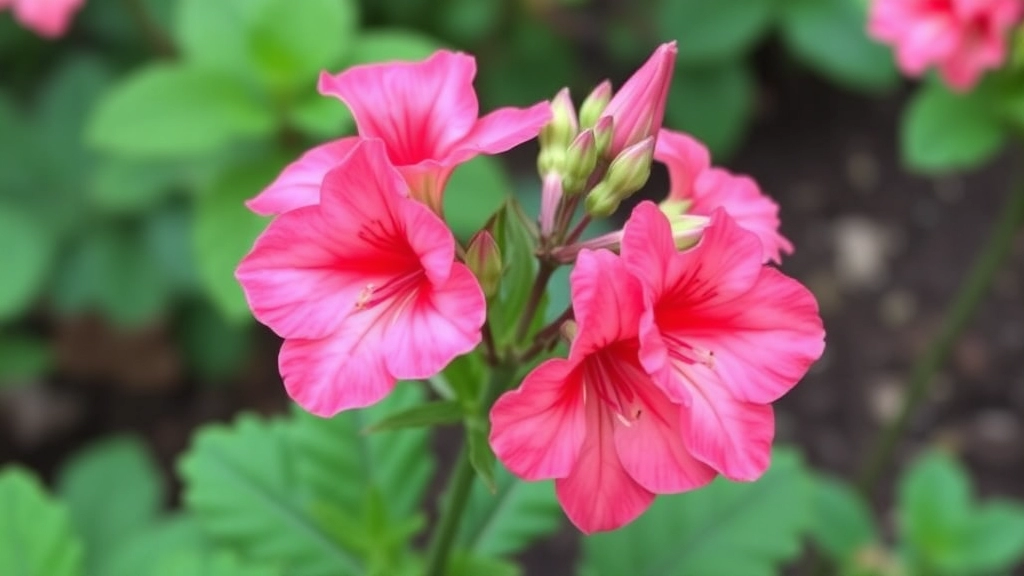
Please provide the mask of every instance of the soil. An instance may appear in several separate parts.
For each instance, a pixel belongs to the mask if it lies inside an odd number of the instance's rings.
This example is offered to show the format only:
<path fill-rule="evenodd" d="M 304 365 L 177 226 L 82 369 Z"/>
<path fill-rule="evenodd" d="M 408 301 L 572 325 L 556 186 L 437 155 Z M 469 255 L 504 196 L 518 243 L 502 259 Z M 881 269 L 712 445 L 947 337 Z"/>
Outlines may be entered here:
<path fill-rule="evenodd" d="M 818 296 L 828 332 L 827 354 L 795 390 L 778 403 L 778 440 L 799 446 L 815 468 L 852 478 L 870 450 L 880 427 L 892 418 L 904 392 L 905 380 L 914 358 L 936 332 L 944 307 L 960 285 L 1019 171 L 1008 156 L 971 175 L 933 179 L 909 174 L 898 163 L 897 126 L 908 91 L 884 98 L 851 95 L 798 69 L 763 69 L 758 117 L 744 146 L 728 167 L 752 175 L 780 203 L 784 232 L 798 248 L 782 269 L 808 284 Z M 174 457 L 186 447 L 191 431 L 203 421 L 227 419 L 242 408 L 279 413 L 287 403 L 275 371 L 276 339 L 262 332 L 257 353 L 238 382 L 217 387 L 201 384 L 174 368 L 176 360 L 138 350 L 138 338 L 113 338 L 105 327 L 66 326 L 60 330 L 71 367 L 76 353 L 88 356 L 87 368 L 64 374 L 43 388 L 0 399 L 0 445 L 0 463 L 22 462 L 50 479 L 58 463 L 83 444 L 112 432 L 129 431 L 141 434 L 152 444 L 170 478 Z M 918 412 L 876 503 L 883 518 L 891 518 L 892 478 L 923 445 L 940 441 L 961 453 L 981 494 L 1024 498 L 1024 279 L 1024 236 L 1018 236 L 1014 253 Z M 528 574 L 571 574 L 577 547 L 575 534 L 570 529 L 534 547 L 522 557 Z M 95 368 L 98 354 L 128 372 L 140 358 L 172 367 L 164 379 L 141 390 L 111 385 L 111 370 Z M 169 346 L 169 334 L 158 327 L 146 335 L 153 347 Z M 452 451 L 451 442 L 441 440 L 438 450 L 446 460 Z M 81 351 L 86 342 L 103 350 Z"/>

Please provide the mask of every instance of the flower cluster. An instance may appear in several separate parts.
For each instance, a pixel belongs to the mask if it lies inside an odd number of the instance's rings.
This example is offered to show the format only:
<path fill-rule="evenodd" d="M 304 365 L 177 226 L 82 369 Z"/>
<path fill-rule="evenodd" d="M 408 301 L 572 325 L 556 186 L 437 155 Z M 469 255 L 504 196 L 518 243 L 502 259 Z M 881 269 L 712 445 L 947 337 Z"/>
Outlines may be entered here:
<path fill-rule="evenodd" d="M 1006 40 L 1009 29 L 1024 16 L 1024 0 L 875 0 L 871 8 L 869 31 L 876 39 L 894 45 L 899 66 L 908 75 L 919 76 L 932 66 L 937 67 L 944 80 L 954 89 L 965 91 L 974 86 L 985 71 L 997 68 L 1004 62 L 1007 53 Z"/>
<path fill-rule="evenodd" d="M 42 36 L 50 38 L 55 38 L 63 35 L 67 30 L 75 13 L 80 9 L 85 0 L 0 0 L 0 10 L 11 7 L 15 17 L 21 24 Z"/>
<path fill-rule="evenodd" d="M 743 482 L 756 479 L 768 469 L 775 424 L 771 404 L 793 387 L 823 351 L 824 331 L 813 295 L 774 267 L 793 246 L 779 232 L 778 208 L 751 179 L 711 166 L 709 152 L 693 138 L 661 127 L 677 49 L 666 43 L 616 93 L 609 82 L 599 85 L 576 110 L 566 89 L 547 102 L 524 109 L 505 108 L 479 118 L 472 57 L 443 51 L 422 62 L 368 65 L 321 77 L 320 92 L 340 98 L 353 111 L 359 134 L 311 149 L 248 204 L 257 213 L 275 216 L 236 271 L 255 316 L 284 339 L 279 365 L 288 394 L 306 410 L 324 416 L 378 402 L 399 380 L 430 378 L 457 356 L 475 350 L 488 328 L 488 307 L 505 273 L 493 238 L 485 229 L 461 248 L 443 219 L 442 200 L 447 179 L 457 165 L 478 154 L 496 154 L 538 136 L 542 202 L 533 236 L 538 263 L 535 286 L 541 295 L 555 267 L 571 264 L 571 306 L 550 325 L 532 329 L 539 297 L 530 298 L 508 350 L 485 338 L 489 362 L 514 368 L 550 348 L 560 334 L 570 341 L 568 357 L 544 360 L 490 407 L 491 447 L 512 473 L 530 480 L 555 479 L 558 497 L 570 519 L 585 533 L 616 528 L 642 514 L 655 495 L 696 489 L 720 475 Z M 639 202 L 621 231 L 581 240 L 590 220 L 610 216 L 646 183 L 654 160 L 667 165 L 672 186 L 662 204 Z"/>

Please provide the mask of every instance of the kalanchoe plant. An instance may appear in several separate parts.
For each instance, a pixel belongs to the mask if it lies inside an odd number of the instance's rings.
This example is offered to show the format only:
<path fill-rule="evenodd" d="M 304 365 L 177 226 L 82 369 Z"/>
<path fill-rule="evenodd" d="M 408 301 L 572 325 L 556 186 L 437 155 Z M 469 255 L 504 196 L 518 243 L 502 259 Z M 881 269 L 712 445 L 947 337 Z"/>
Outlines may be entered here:
<path fill-rule="evenodd" d="M 661 128 L 677 48 L 665 43 L 616 93 L 606 81 L 585 99 L 577 115 L 568 91 L 527 109 L 502 109 L 478 119 L 473 57 L 441 50 L 423 62 L 365 65 L 321 78 L 320 91 L 345 101 L 355 118 L 360 134 L 315 148 L 284 170 L 278 179 L 248 204 L 255 212 L 276 215 L 236 272 L 255 316 L 285 338 L 279 362 L 287 391 L 300 406 L 321 417 L 379 403 L 399 380 L 435 380 L 444 370 L 446 401 L 406 409 L 381 424 L 387 428 L 464 420 L 468 442 L 451 478 L 445 508 L 429 549 L 428 573 L 443 574 L 476 471 L 493 486 L 493 459 L 483 439 L 512 472 L 529 480 L 554 478 L 559 499 L 569 518 L 585 533 L 619 528 L 633 520 L 660 494 L 693 490 L 722 475 L 733 480 L 754 481 L 768 469 L 774 429 L 772 403 L 794 386 L 823 351 L 824 333 L 814 297 L 801 285 L 767 264 L 793 248 L 778 232 L 778 208 L 751 180 L 711 167 L 707 151 L 693 138 Z M 446 226 L 441 201 L 450 171 L 476 154 L 497 154 L 539 135 L 542 206 L 534 224 L 512 201 L 463 247 Z M 589 222 L 614 215 L 646 183 L 655 159 L 669 165 L 673 187 L 661 207 L 646 201 L 636 207 L 623 230 L 584 239 Z M 546 292 L 554 271 L 571 264 L 571 306 L 548 314 Z M 482 360 L 484 387 L 444 368 L 465 353 Z M 549 358 L 563 338 L 569 345 L 568 358 Z"/>

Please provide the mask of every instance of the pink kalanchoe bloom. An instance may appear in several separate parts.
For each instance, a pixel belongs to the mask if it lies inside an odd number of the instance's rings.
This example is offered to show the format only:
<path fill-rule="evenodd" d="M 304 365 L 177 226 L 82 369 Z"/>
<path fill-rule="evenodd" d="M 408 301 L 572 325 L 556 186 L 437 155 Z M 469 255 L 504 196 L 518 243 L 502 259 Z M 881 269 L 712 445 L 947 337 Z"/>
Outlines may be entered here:
<path fill-rule="evenodd" d="M 407 184 L 388 162 L 383 142 L 367 139 L 355 145 L 348 155 L 325 176 L 318 204 L 297 208 L 281 215 L 269 224 L 236 272 L 255 317 L 285 339 L 278 362 L 288 394 L 308 412 L 327 417 L 342 410 L 370 405 L 385 397 L 398 379 L 419 379 L 435 375 L 454 358 L 473 349 L 479 341 L 485 316 L 485 300 L 478 282 L 464 265 L 454 262 L 455 240 L 443 221 L 423 205 L 408 198 Z"/>
<path fill-rule="evenodd" d="M 479 154 L 498 154 L 536 137 L 551 117 L 550 104 L 545 101 L 526 109 L 502 108 L 480 118 L 478 102 L 473 83 L 476 72 L 475 59 L 469 55 L 441 50 L 425 61 L 359 65 L 337 75 L 321 74 L 318 88 L 322 94 L 339 98 L 349 107 L 355 119 L 360 137 L 381 139 L 385 144 L 389 160 L 404 176 L 413 196 L 440 214 L 443 190 L 452 171 L 460 164 Z M 343 139 L 313 149 L 287 168 L 281 177 L 247 204 L 253 211 L 265 215 L 277 214 L 316 198 L 320 177 L 343 157 L 351 146 L 350 139 Z"/>
<path fill-rule="evenodd" d="M 12 6 L 14 15 L 21 24 L 42 36 L 49 38 L 55 38 L 63 35 L 67 30 L 75 13 L 80 9 L 85 0 L 0 0 L 0 10 Z"/>
<path fill-rule="evenodd" d="M 824 331 L 814 296 L 799 283 L 762 262 L 762 248 L 755 235 L 739 227 L 725 211 L 717 210 L 697 246 L 682 252 L 676 250 L 667 218 L 652 202 L 640 203 L 626 224 L 622 246 L 622 260 L 643 286 L 646 305 L 639 329 L 641 363 L 670 402 L 683 406 L 679 416 L 683 445 L 688 453 L 730 479 L 745 481 L 757 479 L 768 467 L 774 430 L 772 403 L 791 389 L 824 351 Z"/>
<path fill-rule="evenodd" d="M 793 253 L 793 244 L 779 233 L 778 205 L 761 191 L 756 182 L 750 177 L 735 175 L 724 169 L 712 167 L 708 150 L 703 144 L 688 135 L 663 128 L 659 133 L 654 158 L 667 166 L 670 179 L 670 191 L 666 201 L 678 201 L 686 203 L 685 213 L 690 214 L 709 216 L 718 208 L 722 208 L 743 228 L 755 233 L 763 245 L 763 260 L 780 263 L 782 254 Z"/>
<path fill-rule="evenodd" d="M 614 529 L 632 521 L 647 508 L 657 493 L 675 493 L 707 484 L 715 475 L 711 468 L 696 460 L 685 447 L 682 428 L 683 412 L 652 380 L 640 364 L 638 330 L 644 305 L 641 285 L 626 269 L 621 259 L 609 251 L 581 251 L 571 277 L 572 301 L 579 328 L 568 358 L 548 360 L 532 371 L 518 389 L 505 394 L 492 406 L 490 442 L 497 455 L 512 472 L 529 480 L 555 478 L 558 499 L 573 523 L 585 533 Z"/>
<path fill-rule="evenodd" d="M 1024 0 L 875 0 L 872 5 L 868 28 L 871 35 L 878 40 L 894 45 L 899 66 L 907 75 L 918 76 L 931 66 L 937 67 L 945 81 L 956 90 L 965 91 L 971 88 L 986 70 L 1000 67 L 1006 56 L 1006 36 L 1009 30 L 1024 14 Z"/>
<path fill-rule="evenodd" d="M 663 122 L 665 108 L 677 53 L 676 42 L 672 41 L 659 46 L 645 64 L 632 75 L 615 94 L 603 112 L 602 117 L 612 117 L 614 130 L 611 144 L 606 156 L 610 160 L 626 148 L 658 134 Z"/>

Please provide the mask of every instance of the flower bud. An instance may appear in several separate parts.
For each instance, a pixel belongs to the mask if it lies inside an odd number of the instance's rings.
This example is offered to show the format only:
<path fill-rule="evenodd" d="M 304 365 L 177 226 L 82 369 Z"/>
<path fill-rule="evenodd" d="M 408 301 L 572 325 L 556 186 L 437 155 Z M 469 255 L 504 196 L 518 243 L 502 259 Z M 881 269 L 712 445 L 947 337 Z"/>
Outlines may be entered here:
<path fill-rule="evenodd" d="M 617 196 L 608 181 L 602 181 L 595 186 L 587 195 L 585 201 L 585 208 L 587 213 L 591 216 L 597 218 L 603 218 L 612 215 L 618 208 L 622 200 Z"/>
<path fill-rule="evenodd" d="M 499 287 L 503 271 L 503 264 L 499 246 L 489 231 L 485 229 L 476 233 L 471 239 L 465 253 L 465 263 L 478 280 L 485 297 L 489 299 L 496 295 Z"/>
<path fill-rule="evenodd" d="M 612 85 L 609 80 L 605 80 L 596 87 L 587 97 L 581 105 L 579 113 L 579 119 L 580 125 L 584 128 L 588 128 L 593 127 L 602 116 L 612 98 Z"/>
<path fill-rule="evenodd" d="M 704 216 L 694 215 L 680 215 L 670 219 L 672 235 L 675 245 L 678 250 L 685 250 L 694 246 L 698 243 L 704 231 L 710 223 L 710 218 Z"/>
<path fill-rule="evenodd" d="M 662 125 L 667 97 L 672 77 L 677 51 L 675 42 L 660 45 L 648 60 L 616 93 L 602 115 L 614 117 L 615 133 L 610 147 L 605 156 L 609 158 L 616 156 L 625 149 L 649 137 L 656 135 Z"/>
<path fill-rule="evenodd" d="M 598 156 L 593 129 L 586 129 L 577 136 L 566 152 L 564 171 L 563 187 L 564 193 L 571 195 L 582 192 L 586 185 L 597 164 Z"/>
<path fill-rule="evenodd" d="M 543 177 L 552 173 L 561 173 L 564 169 L 566 156 L 566 152 L 564 148 L 556 147 L 550 148 L 541 148 L 538 158 L 537 166 L 539 174 Z"/>
<path fill-rule="evenodd" d="M 568 88 L 562 88 L 551 101 L 552 120 L 542 128 L 539 135 L 541 149 L 556 148 L 564 150 L 576 136 L 579 130 L 575 109 L 571 100 Z"/>
<path fill-rule="evenodd" d="M 603 158 L 607 157 L 609 148 L 611 144 L 614 133 L 614 119 L 610 116 L 604 116 L 598 120 L 592 129 L 594 133 L 596 147 L 599 158 Z"/>
<path fill-rule="evenodd" d="M 653 160 L 655 141 L 654 137 L 649 137 L 627 148 L 612 160 L 604 179 L 612 188 L 621 200 L 627 198 L 640 189 L 647 181 L 649 177 Z"/>

